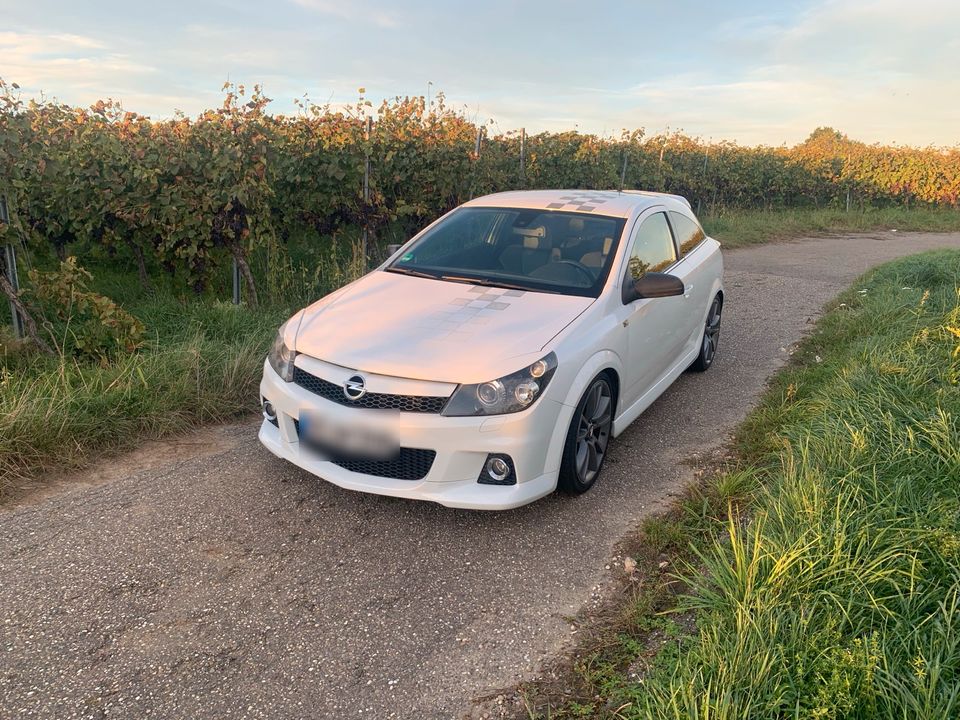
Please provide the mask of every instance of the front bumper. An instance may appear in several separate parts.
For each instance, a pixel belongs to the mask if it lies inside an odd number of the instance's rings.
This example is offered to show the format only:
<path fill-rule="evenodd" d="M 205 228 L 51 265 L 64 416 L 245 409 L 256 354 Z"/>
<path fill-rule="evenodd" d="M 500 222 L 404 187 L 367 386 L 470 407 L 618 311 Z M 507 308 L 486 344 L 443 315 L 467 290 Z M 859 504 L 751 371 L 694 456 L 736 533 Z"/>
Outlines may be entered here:
<path fill-rule="evenodd" d="M 569 420 L 570 408 L 544 397 L 523 413 L 490 417 L 446 417 L 438 414 L 401 412 L 389 418 L 370 410 L 344 406 L 325 399 L 293 383 L 284 382 L 266 362 L 259 394 L 272 403 L 277 413 L 277 426 L 264 419 L 258 438 L 272 453 L 340 487 L 371 493 L 436 502 L 454 508 L 501 510 L 519 507 L 551 493 L 556 487 L 563 438 Z M 426 475 L 421 480 L 403 480 L 353 472 L 301 448 L 296 426 L 301 410 L 322 414 L 331 421 L 349 424 L 364 423 L 374 428 L 381 424 L 395 436 L 402 447 L 436 451 L 436 456 Z M 479 484 L 478 478 L 489 453 L 506 453 L 513 459 L 518 483 L 507 486 Z"/>

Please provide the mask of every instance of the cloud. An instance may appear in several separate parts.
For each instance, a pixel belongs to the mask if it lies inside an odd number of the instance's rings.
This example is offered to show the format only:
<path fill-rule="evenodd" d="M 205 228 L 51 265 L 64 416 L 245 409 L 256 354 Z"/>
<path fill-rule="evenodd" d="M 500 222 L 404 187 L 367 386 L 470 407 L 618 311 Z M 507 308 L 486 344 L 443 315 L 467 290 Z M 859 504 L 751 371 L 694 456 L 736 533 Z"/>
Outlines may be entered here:
<path fill-rule="evenodd" d="M 382 0 L 289 0 L 283 4 L 241 3 L 224 15 L 222 0 L 174 0 L 123 15 L 77 9 L 51 0 L 16 3 L 0 39 L 0 74 L 22 85 L 26 96 L 53 92 L 64 101 L 84 106 L 106 96 L 121 100 L 130 110 L 168 117 L 176 107 L 192 114 L 220 103 L 222 82 L 263 83 L 275 112 L 293 112 L 292 98 L 307 94 L 321 102 L 352 103 L 360 86 L 372 101 L 408 94 L 445 91 L 448 103 L 481 122 L 494 117 L 500 129 L 567 130 L 617 134 L 621 128 L 645 127 L 651 135 L 669 127 L 705 137 L 775 145 L 802 141 L 816 126 L 830 125 L 864 141 L 951 145 L 960 142 L 960 73 L 954 72 L 960 52 L 960 3 L 955 0 L 802 0 L 805 7 L 745 0 L 733 6 L 702 7 L 688 18 L 683 33 L 637 32 L 638 22 L 668 22 L 675 12 L 665 0 L 623 10 L 623 21 L 613 24 L 601 12 L 582 16 L 567 4 L 494 0 L 467 23 L 455 6 L 411 2 L 400 7 Z"/>
<path fill-rule="evenodd" d="M 71 46 L 77 48 L 89 49 L 93 48 L 100 49 L 106 46 L 102 43 L 95 39 L 79 35 L 67 33 L 62 33 L 43 36 L 47 40 L 66 46 Z"/>
<path fill-rule="evenodd" d="M 346 21 L 362 23 L 368 21 L 381 28 L 390 28 L 397 27 L 401 24 L 396 14 L 389 11 L 374 7 L 369 3 L 358 0 L 293 0 L 294 4 L 309 10 Z"/>
<path fill-rule="evenodd" d="M 156 71 L 155 67 L 138 62 L 124 53 L 111 50 L 106 44 L 95 38 L 73 34 L 58 33 L 18 32 L 0 32 L 0 64 L 6 80 L 18 83 L 28 93 L 52 92 L 56 95 L 61 90 L 74 92 L 92 89 L 104 97 L 112 91 L 132 87 Z M 91 103 L 98 97 L 90 97 Z"/>
<path fill-rule="evenodd" d="M 944 0 L 918 0 L 909 4 L 894 0 L 854 3 L 831 0 L 817 3 L 793 19 L 759 15 L 731 19 L 718 26 L 712 56 L 695 72 L 652 78 L 627 90 L 628 106 L 612 113 L 619 123 L 645 126 L 654 133 L 668 126 L 704 136 L 770 144 L 799 142 L 817 126 L 829 125 L 869 142 L 952 145 L 960 143 L 960 104 L 944 100 L 960 96 L 960 76 L 954 70 L 960 51 L 960 38 L 954 29 L 960 25 L 960 3 Z"/>

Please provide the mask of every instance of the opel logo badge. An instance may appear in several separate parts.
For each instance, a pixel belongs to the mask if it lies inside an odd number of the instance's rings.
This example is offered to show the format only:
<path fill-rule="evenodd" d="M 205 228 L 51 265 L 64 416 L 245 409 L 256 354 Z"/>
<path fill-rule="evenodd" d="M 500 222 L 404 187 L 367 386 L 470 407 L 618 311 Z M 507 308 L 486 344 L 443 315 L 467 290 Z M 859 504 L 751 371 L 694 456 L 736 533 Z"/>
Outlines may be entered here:
<path fill-rule="evenodd" d="M 363 377 L 358 375 L 354 375 L 347 379 L 343 384 L 343 391 L 346 398 L 353 401 L 358 400 L 364 396 L 366 392 L 365 381 Z"/>

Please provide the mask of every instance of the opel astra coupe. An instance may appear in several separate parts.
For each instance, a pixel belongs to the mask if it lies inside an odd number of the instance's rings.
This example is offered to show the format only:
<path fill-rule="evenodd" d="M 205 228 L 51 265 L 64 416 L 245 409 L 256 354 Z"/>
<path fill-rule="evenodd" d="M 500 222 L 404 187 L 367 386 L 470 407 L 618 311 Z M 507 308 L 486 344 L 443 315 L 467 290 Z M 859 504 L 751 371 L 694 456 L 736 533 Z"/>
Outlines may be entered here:
<path fill-rule="evenodd" d="M 723 302 L 723 264 L 718 242 L 705 235 L 685 198 L 657 193 L 602 191 L 529 191 L 501 193 L 474 199 L 438 219 L 394 253 L 382 266 L 295 314 L 281 328 L 266 361 L 260 391 L 264 419 L 258 438 L 276 455 L 344 488 L 476 509 L 506 509 L 523 505 L 559 489 L 575 494 L 589 490 L 600 475 L 610 439 L 625 430 L 685 369 L 707 370 L 716 356 Z"/>

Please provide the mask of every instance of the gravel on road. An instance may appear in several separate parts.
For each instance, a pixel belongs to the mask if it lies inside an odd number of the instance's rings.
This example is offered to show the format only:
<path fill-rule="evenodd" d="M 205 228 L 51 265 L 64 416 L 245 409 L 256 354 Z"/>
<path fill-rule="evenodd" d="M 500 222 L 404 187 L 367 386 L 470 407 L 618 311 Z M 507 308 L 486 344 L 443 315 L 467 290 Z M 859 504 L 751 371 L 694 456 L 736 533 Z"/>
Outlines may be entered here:
<path fill-rule="evenodd" d="M 866 269 L 885 260 L 937 247 L 960 247 L 960 234 L 882 233 L 756 246 L 726 253 L 726 301 L 718 361 L 707 374 L 686 374 L 611 446 L 608 464 L 595 490 L 578 498 L 553 496 L 513 512 L 471 512 L 341 490 L 273 457 L 256 442 L 257 423 L 243 422 L 222 431 L 229 441 L 207 453 L 175 455 L 138 472 L 109 472 L 114 463 L 105 460 L 102 482 L 75 484 L 0 513 L 0 718 L 456 718 L 470 711 L 472 698 L 530 675 L 571 636 L 568 619 L 602 592 L 616 543 L 644 517 L 664 507 L 691 480 L 687 459 L 722 445 L 827 302 Z"/>

